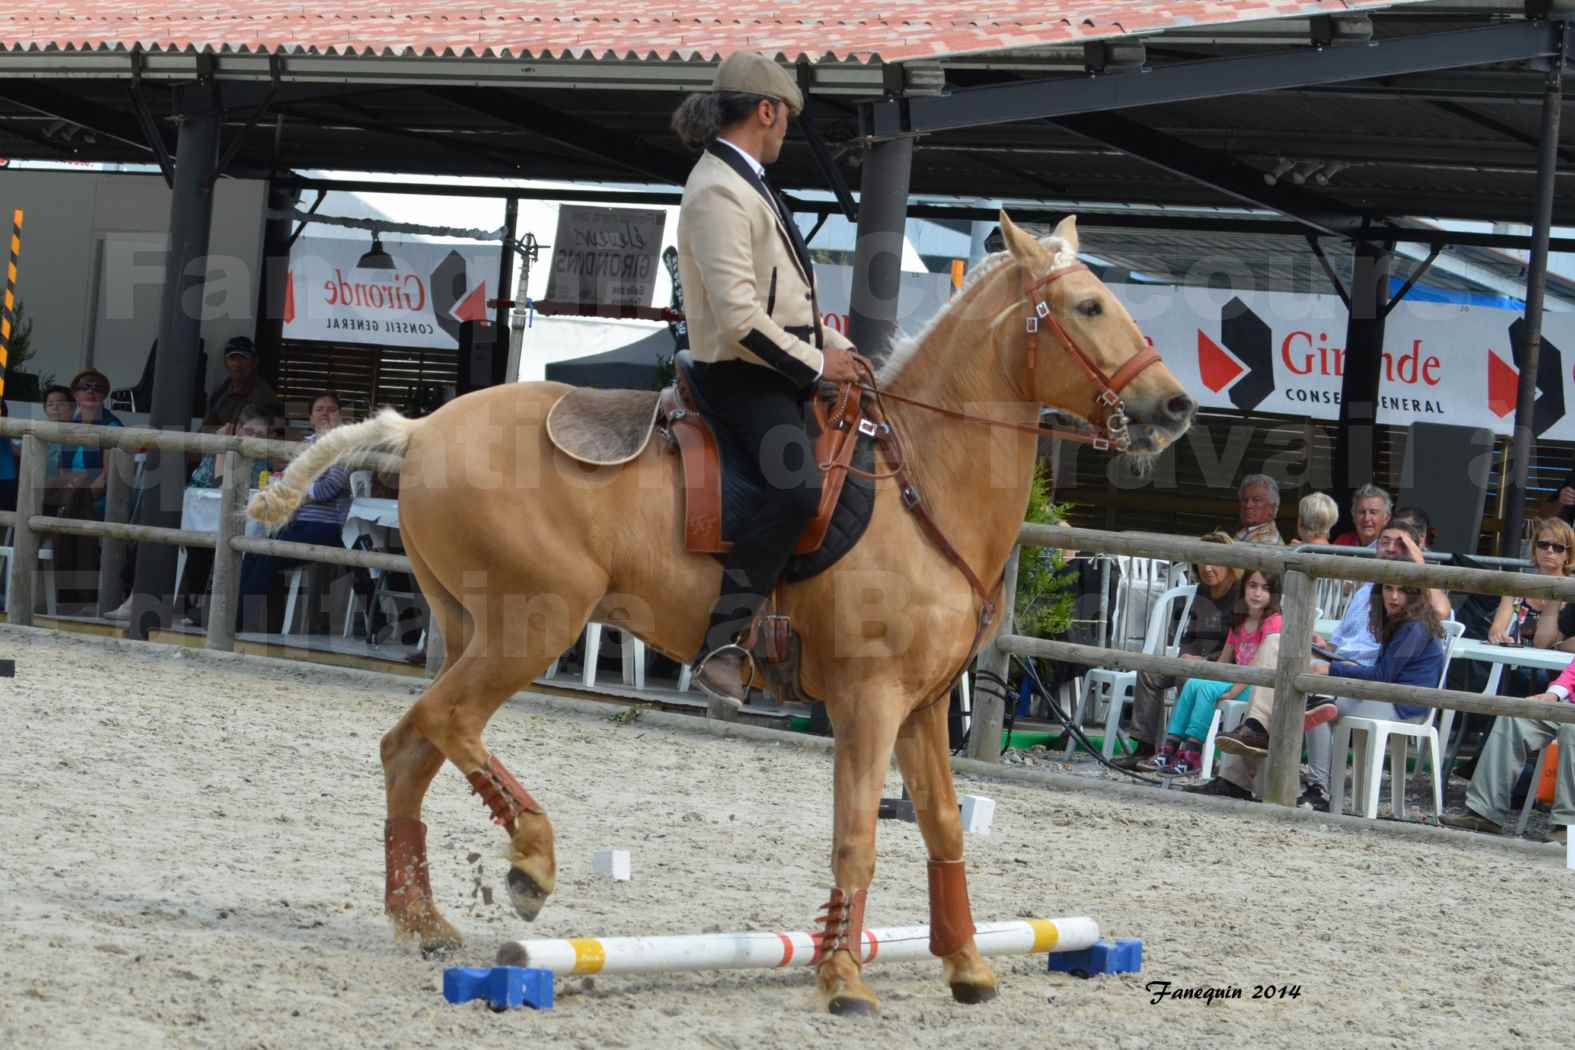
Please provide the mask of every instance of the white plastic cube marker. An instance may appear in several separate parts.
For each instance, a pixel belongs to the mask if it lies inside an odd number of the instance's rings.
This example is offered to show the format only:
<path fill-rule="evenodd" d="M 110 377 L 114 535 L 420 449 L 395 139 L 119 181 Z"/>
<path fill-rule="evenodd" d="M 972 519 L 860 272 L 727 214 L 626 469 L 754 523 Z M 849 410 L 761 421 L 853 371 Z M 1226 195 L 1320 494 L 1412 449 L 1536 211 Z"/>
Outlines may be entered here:
<path fill-rule="evenodd" d="M 984 835 L 990 834 L 996 803 L 991 797 L 968 795 L 961 798 L 961 820 L 964 832 Z"/>
<path fill-rule="evenodd" d="M 1567 867 L 1571 870 L 1575 870 L 1575 836 L 1569 836 L 1567 843 Z"/>
<path fill-rule="evenodd" d="M 593 871 L 597 874 L 606 876 L 615 881 L 631 881 L 631 856 L 629 850 L 617 849 L 603 849 L 595 852 L 593 859 Z"/>

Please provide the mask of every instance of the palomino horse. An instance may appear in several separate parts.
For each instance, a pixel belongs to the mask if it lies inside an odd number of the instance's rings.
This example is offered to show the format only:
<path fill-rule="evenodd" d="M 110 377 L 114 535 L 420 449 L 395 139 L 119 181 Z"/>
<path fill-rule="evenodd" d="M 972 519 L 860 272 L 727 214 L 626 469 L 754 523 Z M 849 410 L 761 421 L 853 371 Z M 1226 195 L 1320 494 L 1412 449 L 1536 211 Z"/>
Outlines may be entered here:
<path fill-rule="evenodd" d="M 1082 416 L 1129 455 L 1151 458 L 1186 432 L 1196 405 L 1156 357 L 1126 309 L 1077 259 L 1076 224 L 1069 218 L 1041 243 L 1001 215 L 1008 251 L 989 259 L 919 338 L 896 347 L 879 378 L 906 461 L 908 485 L 880 481 L 872 520 L 860 543 L 828 572 L 785 588 L 783 604 L 801 637 L 800 689 L 825 702 L 834 730 L 833 890 L 824 915 L 816 983 L 821 1004 L 834 1013 L 875 1013 L 878 1001 L 861 977 L 862 916 L 874 869 L 878 803 L 893 752 L 912 798 L 929 857 L 932 947 L 956 999 L 974 1003 L 995 995 L 995 976 L 975 947 L 963 866 L 963 838 L 950 766 L 945 702 L 955 678 L 981 640 L 1027 505 L 1042 403 Z M 655 446 L 618 467 L 581 467 L 552 446 L 543 424 L 563 385 L 528 383 L 497 386 L 465 396 L 418 421 L 387 411 L 370 421 L 332 431 L 304 452 L 249 507 L 252 517 L 272 525 L 288 520 L 312 480 L 343 454 L 378 449 L 403 453 L 399 508 L 403 542 L 446 649 L 441 673 L 380 743 L 386 781 L 387 909 L 398 935 L 415 937 L 427 952 L 453 949 L 462 939 L 434 905 L 428 877 L 421 801 L 446 758 L 466 776 L 510 837 L 508 888 L 517 912 L 533 920 L 555 886 L 554 834 L 544 809 L 482 744 L 483 728 L 505 700 L 540 676 L 592 620 L 612 624 L 679 660 L 697 651 L 720 580 L 719 561 L 685 550 L 679 459 Z M 908 510 L 918 490 L 934 527 Z"/>

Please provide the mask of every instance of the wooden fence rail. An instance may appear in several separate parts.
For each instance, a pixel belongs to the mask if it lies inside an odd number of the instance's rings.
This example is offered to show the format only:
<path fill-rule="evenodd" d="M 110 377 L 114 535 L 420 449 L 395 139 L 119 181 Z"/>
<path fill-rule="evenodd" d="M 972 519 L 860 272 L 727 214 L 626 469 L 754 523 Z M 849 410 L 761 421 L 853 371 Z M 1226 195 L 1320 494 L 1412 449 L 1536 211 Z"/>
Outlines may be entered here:
<path fill-rule="evenodd" d="M 1264 799 L 1285 806 L 1294 806 L 1303 735 L 1304 698 L 1311 692 L 1501 716 L 1539 718 L 1560 723 L 1575 723 L 1575 706 L 1444 690 L 1370 682 L 1310 674 L 1316 583 L 1326 578 L 1438 588 L 1469 593 L 1575 600 L 1575 578 L 1299 552 L 1271 545 L 1210 543 L 1185 537 L 1139 536 L 1025 522 L 1019 534 L 1019 546 L 1067 549 L 1106 554 L 1121 554 L 1269 572 L 1281 576 L 1283 625 L 1277 667 L 1249 667 L 1175 659 L 1027 637 L 1010 633 L 1010 622 L 1003 623 L 988 650 L 998 665 L 1013 655 L 1046 657 L 1090 666 L 1109 667 L 1274 687 L 1275 701 Z M 980 694 L 976 702 L 972 738 L 998 744 L 1004 718 L 1004 698 Z"/>
<path fill-rule="evenodd" d="M 1004 678 L 1011 656 L 1042 656 L 1091 666 L 1150 671 L 1275 688 L 1277 700 L 1271 734 L 1266 800 L 1293 806 L 1302 740 L 1302 696 L 1313 691 L 1488 714 L 1575 723 L 1575 707 L 1450 691 L 1355 681 L 1309 674 L 1316 582 L 1334 579 L 1443 588 L 1460 592 L 1575 601 L 1575 579 L 1293 551 L 1287 548 L 1248 544 L 1221 545 L 1184 537 L 1127 534 L 1025 523 L 1007 567 L 1003 616 L 994 639 L 981 656 Z M 54 533 L 94 536 L 113 541 L 165 543 L 215 549 L 215 566 L 207 647 L 231 650 L 242 554 L 267 554 L 320 563 L 410 572 L 410 561 L 403 556 L 245 537 L 243 516 L 253 459 L 291 457 L 305 446 L 301 443 L 147 429 L 0 419 L 0 437 L 22 437 L 17 511 L 0 513 L 0 525 L 13 526 L 10 623 L 32 623 L 39 536 Z M 1282 577 L 1283 640 L 1275 669 L 1175 659 L 1027 637 L 1011 632 L 1017 561 L 1024 546 L 1150 557 L 1276 573 Z M 49 442 L 128 451 L 145 449 L 226 456 L 218 534 L 53 517 L 42 514 Z M 1004 715 L 1004 698 L 977 693 L 970 754 L 995 761 Z M 346 465 L 397 473 L 401 458 L 377 452 L 344 458 Z"/>
<path fill-rule="evenodd" d="M 306 447 L 304 443 L 138 428 L 124 428 L 0 418 L 0 438 L 22 437 L 17 511 L 0 513 L 0 525 L 13 527 L 8 622 L 22 626 L 33 623 L 39 546 L 43 535 L 60 534 L 96 537 L 106 541 L 106 555 L 113 542 L 161 543 L 214 550 L 214 578 L 206 647 L 230 652 L 234 647 L 234 622 L 239 600 L 240 560 L 245 553 L 273 555 L 309 562 L 410 573 L 410 560 L 400 555 L 245 537 L 243 517 L 254 458 L 289 458 Z M 218 533 L 153 527 L 112 520 L 102 521 L 53 517 L 42 513 L 49 443 L 108 449 L 112 497 L 131 475 L 129 452 L 148 449 L 184 454 L 225 455 Z M 340 460 L 346 465 L 397 473 L 402 459 L 383 453 L 363 453 Z M 118 586 L 120 560 L 107 558 L 101 574 L 101 589 Z M 109 517 L 124 516 L 130 499 L 109 500 Z M 428 632 L 430 646 L 435 644 L 434 632 Z"/>

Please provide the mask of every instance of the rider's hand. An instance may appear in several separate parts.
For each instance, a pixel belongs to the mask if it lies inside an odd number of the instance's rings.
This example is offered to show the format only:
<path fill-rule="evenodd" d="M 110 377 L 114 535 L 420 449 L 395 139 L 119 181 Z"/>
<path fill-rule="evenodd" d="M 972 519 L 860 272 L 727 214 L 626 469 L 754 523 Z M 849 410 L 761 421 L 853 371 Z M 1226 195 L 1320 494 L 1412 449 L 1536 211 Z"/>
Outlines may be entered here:
<path fill-rule="evenodd" d="M 824 365 L 821 377 L 822 382 L 843 383 L 858 381 L 866 376 L 865 369 L 871 367 L 867 361 L 855 351 L 838 348 L 828 348 L 823 351 Z"/>

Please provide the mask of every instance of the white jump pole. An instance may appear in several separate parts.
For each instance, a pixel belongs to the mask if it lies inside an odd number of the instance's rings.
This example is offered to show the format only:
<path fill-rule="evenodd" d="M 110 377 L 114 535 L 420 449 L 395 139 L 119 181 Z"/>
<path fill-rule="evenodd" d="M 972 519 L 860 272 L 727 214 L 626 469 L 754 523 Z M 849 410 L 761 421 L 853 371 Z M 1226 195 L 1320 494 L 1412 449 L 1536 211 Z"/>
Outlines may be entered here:
<path fill-rule="evenodd" d="M 623 974 L 810 966 L 820 961 L 817 932 L 744 932 L 695 935 L 522 940 L 505 943 L 496 954 L 499 965 L 549 969 L 556 975 Z M 977 923 L 974 941 L 982 956 L 1075 951 L 1091 947 L 1101 939 L 1097 921 L 1083 916 Z M 863 962 L 903 962 L 930 959 L 928 925 L 882 929 L 864 929 Z"/>

